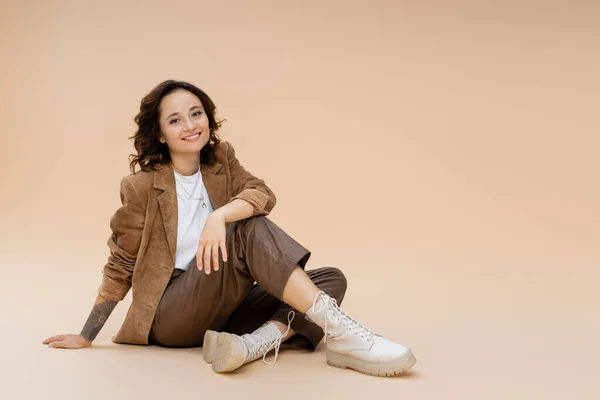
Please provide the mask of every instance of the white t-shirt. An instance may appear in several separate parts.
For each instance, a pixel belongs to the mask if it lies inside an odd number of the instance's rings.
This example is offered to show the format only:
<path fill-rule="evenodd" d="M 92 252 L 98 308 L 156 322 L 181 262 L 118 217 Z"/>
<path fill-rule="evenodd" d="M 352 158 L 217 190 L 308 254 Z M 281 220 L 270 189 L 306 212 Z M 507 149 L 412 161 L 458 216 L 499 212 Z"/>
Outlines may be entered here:
<path fill-rule="evenodd" d="M 178 204 L 178 229 L 175 268 L 185 270 L 195 265 L 195 259 L 200 237 L 208 216 L 214 211 L 202 179 L 202 175 L 200 171 L 193 175 L 189 176 L 184 176 L 174 171 Z"/>

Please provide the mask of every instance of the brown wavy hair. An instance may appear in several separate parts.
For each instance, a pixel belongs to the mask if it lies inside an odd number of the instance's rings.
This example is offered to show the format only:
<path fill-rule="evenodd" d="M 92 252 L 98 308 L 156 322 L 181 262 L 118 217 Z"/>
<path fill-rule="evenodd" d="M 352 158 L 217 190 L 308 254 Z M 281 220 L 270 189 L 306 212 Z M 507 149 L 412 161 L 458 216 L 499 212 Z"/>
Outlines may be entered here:
<path fill-rule="evenodd" d="M 186 90 L 197 96 L 201 102 L 208 118 L 210 132 L 209 141 L 202 149 L 200 153 L 200 164 L 211 164 L 215 158 L 214 147 L 221 142 L 217 134 L 224 120 L 216 120 L 216 106 L 210 97 L 202 90 L 190 83 L 182 81 L 167 80 L 157 86 L 142 99 L 139 112 L 134 119 L 138 127 L 134 135 L 128 139 L 134 139 L 134 144 L 137 154 L 130 154 L 130 171 L 135 174 L 135 169 L 138 165 L 142 171 L 154 170 L 158 164 L 169 163 L 171 159 L 167 144 L 159 142 L 160 134 L 159 118 L 160 114 L 160 103 L 165 96 L 178 90 Z"/>

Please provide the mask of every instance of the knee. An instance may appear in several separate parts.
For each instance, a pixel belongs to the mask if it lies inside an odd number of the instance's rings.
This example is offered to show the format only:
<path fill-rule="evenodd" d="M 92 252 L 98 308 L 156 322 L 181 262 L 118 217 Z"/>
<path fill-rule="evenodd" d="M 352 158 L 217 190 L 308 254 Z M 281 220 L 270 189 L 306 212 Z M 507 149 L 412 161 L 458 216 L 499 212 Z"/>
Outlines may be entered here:
<path fill-rule="evenodd" d="M 334 296 L 337 297 L 343 297 L 346 292 L 347 288 L 347 279 L 343 272 L 339 269 L 335 267 L 326 267 L 324 269 L 328 279 L 333 285 L 335 287 L 335 291 Z"/>
<path fill-rule="evenodd" d="M 266 216 L 262 215 L 258 215 L 242 220 L 237 223 L 237 228 L 238 232 L 245 233 L 254 231 L 257 229 L 261 229 L 267 226 L 270 221 L 268 220 Z"/>
<path fill-rule="evenodd" d="M 246 219 L 246 224 L 251 227 L 264 226 L 266 226 L 269 222 L 268 218 L 264 215 L 257 215 Z"/>

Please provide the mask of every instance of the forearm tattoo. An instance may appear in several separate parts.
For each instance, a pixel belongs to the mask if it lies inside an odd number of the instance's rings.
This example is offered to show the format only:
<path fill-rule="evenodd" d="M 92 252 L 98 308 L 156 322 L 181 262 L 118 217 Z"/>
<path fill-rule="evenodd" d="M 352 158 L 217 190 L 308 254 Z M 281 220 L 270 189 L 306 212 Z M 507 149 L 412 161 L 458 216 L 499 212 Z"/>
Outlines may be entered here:
<path fill-rule="evenodd" d="M 117 301 L 104 301 L 94 305 L 89 317 L 84 326 L 80 334 L 84 338 L 90 342 L 94 340 L 104 325 L 109 316 L 114 309 L 118 303 Z"/>

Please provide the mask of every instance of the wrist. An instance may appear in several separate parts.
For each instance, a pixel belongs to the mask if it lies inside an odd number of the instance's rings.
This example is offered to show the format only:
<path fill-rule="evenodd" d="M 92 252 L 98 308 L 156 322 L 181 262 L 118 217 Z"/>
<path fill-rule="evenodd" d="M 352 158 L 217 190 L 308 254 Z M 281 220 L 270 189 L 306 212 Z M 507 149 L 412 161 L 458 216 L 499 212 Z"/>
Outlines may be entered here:
<path fill-rule="evenodd" d="M 221 220 L 224 222 L 227 222 L 227 216 L 222 207 L 212 212 L 210 216 L 213 218 Z"/>
<path fill-rule="evenodd" d="M 89 340 L 84 337 L 80 334 L 79 336 L 79 340 L 80 344 L 84 345 L 89 346 L 92 344 L 92 340 Z"/>

